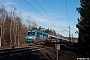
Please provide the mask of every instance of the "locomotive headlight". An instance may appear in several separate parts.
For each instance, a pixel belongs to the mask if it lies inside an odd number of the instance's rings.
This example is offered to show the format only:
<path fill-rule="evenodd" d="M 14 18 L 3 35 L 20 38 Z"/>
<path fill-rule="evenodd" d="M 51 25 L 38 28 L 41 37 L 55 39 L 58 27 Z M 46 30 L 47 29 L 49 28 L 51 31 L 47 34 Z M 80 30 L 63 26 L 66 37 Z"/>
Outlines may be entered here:
<path fill-rule="evenodd" d="M 27 37 L 26 36 L 26 38 L 27 38 Z"/>

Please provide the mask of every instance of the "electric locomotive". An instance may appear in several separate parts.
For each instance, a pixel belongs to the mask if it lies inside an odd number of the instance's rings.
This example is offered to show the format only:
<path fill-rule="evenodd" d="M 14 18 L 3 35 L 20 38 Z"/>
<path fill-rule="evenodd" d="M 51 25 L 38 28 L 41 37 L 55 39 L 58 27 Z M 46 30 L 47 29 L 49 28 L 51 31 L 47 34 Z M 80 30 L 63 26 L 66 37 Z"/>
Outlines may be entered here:
<path fill-rule="evenodd" d="M 37 44 L 40 43 L 44 43 L 45 40 L 48 40 L 48 34 L 44 32 L 39 31 L 41 30 L 33 29 L 29 29 L 31 30 L 27 30 L 26 33 L 26 42 L 31 43 Z"/>

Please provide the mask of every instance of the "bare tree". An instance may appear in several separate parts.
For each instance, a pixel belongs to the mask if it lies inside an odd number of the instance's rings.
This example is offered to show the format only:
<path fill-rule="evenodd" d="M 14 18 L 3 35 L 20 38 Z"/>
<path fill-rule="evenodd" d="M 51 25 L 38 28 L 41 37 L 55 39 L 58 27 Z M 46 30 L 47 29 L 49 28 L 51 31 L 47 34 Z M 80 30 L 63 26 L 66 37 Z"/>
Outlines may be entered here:
<path fill-rule="evenodd" d="M 19 13 L 16 12 L 16 8 L 12 9 L 12 11 L 9 11 L 9 12 L 5 10 L 4 6 L 3 5 L 0 9 L 0 30 L 1 34 L 0 35 L 2 39 L 2 41 L 5 41 L 5 43 L 3 43 L 4 45 L 9 46 L 14 46 L 12 45 L 18 46 L 22 43 L 20 42 L 24 43 L 25 41 L 26 33 L 25 33 L 27 29 L 36 28 L 37 28 L 37 25 L 33 18 L 31 18 L 31 17 L 27 19 L 27 23 L 24 25 L 23 23 L 22 25 L 22 21 L 20 15 L 21 17 L 21 12 Z M 27 24 L 28 24 L 28 25 L 27 26 Z"/>
<path fill-rule="evenodd" d="M 32 24 L 32 28 L 37 28 L 37 25 L 35 21 L 33 21 Z"/>
<path fill-rule="evenodd" d="M 5 20 L 7 13 L 7 12 L 4 7 L 3 5 L 0 9 L 0 22 L 1 26 L 0 24 L 1 28 L 1 40 L 5 41 L 3 40 L 4 38 L 4 33 L 5 31 L 4 26 Z"/>
<path fill-rule="evenodd" d="M 27 26 L 28 27 L 26 28 L 31 29 L 31 20 L 30 22 L 31 18 L 31 17 L 28 16 L 27 21 L 26 19 L 27 24 L 26 22 Z"/>

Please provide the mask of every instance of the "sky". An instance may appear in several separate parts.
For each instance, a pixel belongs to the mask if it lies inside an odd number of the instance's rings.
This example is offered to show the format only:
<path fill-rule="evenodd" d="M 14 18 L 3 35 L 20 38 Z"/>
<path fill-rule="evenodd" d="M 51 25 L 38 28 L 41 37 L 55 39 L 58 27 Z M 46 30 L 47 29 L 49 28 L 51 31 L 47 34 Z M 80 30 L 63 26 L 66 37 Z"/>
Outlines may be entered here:
<path fill-rule="evenodd" d="M 37 24 L 37 26 L 42 26 L 42 27 L 47 29 L 48 28 L 52 29 L 56 31 L 56 33 L 60 34 L 66 37 L 70 36 L 69 35 L 69 28 L 68 28 L 70 24 L 70 35 L 77 38 L 78 36 L 78 34 L 74 33 L 79 30 L 76 28 L 76 24 L 78 23 L 77 18 L 79 18 L 79 14 L 77 10 L 76 12 L 76 7 L 77 9 L 80 5 L 80 1 L 78 0 L 0 0 L 0 6 L 3 5 L 7 8 L 5 9 L 8 9 L 8 11 L 13 9 L 11 8 L 16 8 L 17 12 L 18 12 L 20 13 L 21 11 L 21 15 L 23 23 L 24 23 L 28 22 L 26 21 L 27 19 L 30 20 L 35 21 Z"/>

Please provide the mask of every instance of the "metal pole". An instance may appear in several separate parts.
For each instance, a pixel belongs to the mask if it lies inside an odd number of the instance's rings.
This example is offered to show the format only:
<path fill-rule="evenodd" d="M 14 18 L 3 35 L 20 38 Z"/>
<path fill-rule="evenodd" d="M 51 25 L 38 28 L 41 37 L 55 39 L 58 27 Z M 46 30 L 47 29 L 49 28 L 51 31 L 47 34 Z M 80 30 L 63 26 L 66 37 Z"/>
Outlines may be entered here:
<path fill-rule="evenodd" d="M 73 35 L 72 33 L 71 42 L 73 42 Z"/>
<path fill-rule="evenodd" d="M 70 39 L 70 24 L 69 26 L 69 41 Z"/>
<path fill-rule="evenodd" d="M 72 36 L 71 38 L 71 43 L 72 41 Z"/>

